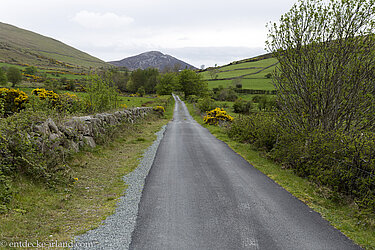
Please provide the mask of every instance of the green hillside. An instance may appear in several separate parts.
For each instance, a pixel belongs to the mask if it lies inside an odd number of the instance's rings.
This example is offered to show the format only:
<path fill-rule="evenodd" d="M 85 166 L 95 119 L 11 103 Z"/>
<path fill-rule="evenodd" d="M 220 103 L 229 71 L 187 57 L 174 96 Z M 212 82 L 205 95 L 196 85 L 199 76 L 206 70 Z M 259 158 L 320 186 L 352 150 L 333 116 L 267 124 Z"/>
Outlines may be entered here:
<path fill-rule="evenodd" d="M 40 35 L 36 33 L 15 27 L 11 25 L 0 22 L 0 62 L 23 65 L 30 65 L 42 67 L 63 68 L 78 68 L 101 67 L 107 67 L 110 65 L 103 61 L 88 54 L 74 48 L 54 39 Z"/>
<path fill-rule="evenodd" d="M 209 88 L 213 89 L 221 85 L 225 87 L 233 86 L 234 82 L 240 82 L 243 89 L 266 90 L 274 90 L 271 78 L 267 78 L 267 74 L 268 74 L 274 71 L 278 61 L 268 54 L 265 55 L 243 60 L 234 62 L 230 64 L 223 66 L 214 68 L 210 68 L 202 72 L 201 73 L 204 79 L 208 81 Z"/>

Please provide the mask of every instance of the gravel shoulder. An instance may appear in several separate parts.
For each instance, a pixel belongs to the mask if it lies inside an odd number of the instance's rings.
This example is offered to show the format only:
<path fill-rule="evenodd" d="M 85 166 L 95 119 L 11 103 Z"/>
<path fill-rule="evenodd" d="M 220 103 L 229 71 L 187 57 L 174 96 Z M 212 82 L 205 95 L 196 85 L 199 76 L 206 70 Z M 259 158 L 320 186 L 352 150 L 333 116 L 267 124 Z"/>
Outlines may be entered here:
<path fill-rule="evenodd" d="M 146 151 L 143 155 L 139 165 L 134 171 L 123 177 L 124 181 L 128 186 L 123 197 L 121 197 L 114 214 L 113 214 L 103 221 L 103 224 L 97 228 L 75 238 L 76 244 L 75 249 L 128 249 L 131 241 L 131 237 L 135 227 L 138 212 L 138 208 L 146 178 L 153 163 L 157 150 L 165 132 L 166 126 L 163 126 L 161 130 L 156 133 L 157 138 L 154 142 Z"/>

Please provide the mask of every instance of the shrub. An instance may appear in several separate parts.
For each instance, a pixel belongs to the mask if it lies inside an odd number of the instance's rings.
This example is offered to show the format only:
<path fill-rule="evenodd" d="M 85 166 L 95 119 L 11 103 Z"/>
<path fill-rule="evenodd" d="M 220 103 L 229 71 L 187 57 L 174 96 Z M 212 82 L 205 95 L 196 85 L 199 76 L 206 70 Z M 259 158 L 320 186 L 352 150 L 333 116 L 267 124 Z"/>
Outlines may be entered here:
<path fill-rule="evenodd" d="M 141 97 L 143 97 L 145 94 L 145 89 L 142 85 L 140 88 L 139 87 L 136 94 Z"/>
<path fill-rule="evenodd" d="M 229 137 L 237 141 L 244 143 L 248 143 L 252 144 L 258 148 L 268 151 L 272 150 L 276 142 L 279 135 L 279 130 L 276 119 L 275 115 L 271 114 L 256 113 L 246 116 L 240 117 L 233 122 L 229 127 L 227 131 Z"/>
<path fill-rule="evenodd" d="M 190 103 L 197 103 L 198 99 L 199 98 L 195 95 L 190 95 L 189 97 L 188 95 L 187 101 Z"/>
<path fill-rule="evenodd" d="M 238 89 L 242 89 L 242 85 L 241 81 L 242 83 L 242 78 L 237 78 L 233 80 L 232 81 L 232 86 L 233 86 Z"/>
<path fill-rule="evenodd" d="M 215 109 L 216 105 L 214 100 L 209 97 L 206 97 L 206 98 L 198 100 L 197 105 L 197 106 L 201 112 L 205 112 L 210 110 Z"/>
<path fill-rule="evenodd" d="M 83 102 L 74 94 L 66 93 L 60 94 L 41 88 L 37 88 L 39 89 L 34 89 L 31 93 L 39 99 L 42 103 L 35 102 L 35 100 L 32 101 L 33 109 L 36 110 L 48 110 L 46 109 L 56 110 L 60 112 L 76 113 L 84 110 Z"/>
<path fill-rule="evenodd" d="M 206 113 L 206 115 L 203 119 L 206 124 L 213 125 L 218 125 L 220 121 L 221 122 L 231 122 L 234 120 L 231 116 L 227 114 L 225 110 L 220 108 L 217 108 Z"/>
<path fill-rule="evenodd" d="M 239 98 L 234 102 L 233 106 L 233 110 L 235 113 L 248 114 L 251 112 L 252 107 L 252 103 L 250 101 L 246 101 L 241 98 Z"/>
<path fill-rule="evenodd" d="M 157 107 L 153 107 L 153 111 L 154 111 L 160 115 L 161 116 L 163 116 L 165 111 L 165 108 L 162 106 L 155 106 Z"/>
<path fill-rule="evenodd" d="M 12 113 L 18 112 L 26 107 L 27 106 L 25 106 L 28 101 L 28 97 L 24 92 L 17 89 L 0 88 L 0 103 L 1 101 L 3 107 L 2 108 L 5 115 L 14 114 Z"/>
<path fill-rule="evenodd" d="M 299 175 L 307 178 L 319 184 L 329 186 L 335 191 L 351 195 L 360 207 L 375 210 L 375 134 L 371 132 L 363 132 L 349 135 L 340 131 L 334 132 L 325 132 L 321 130 L 316 130 L 309 133 L 283 133 L 280 137 L 278 142 L 273 150 L 272 157 L 295 171 Z"/>
<path fill-rule="evenodd" d="M 258 107 L 259 111 L 273 111 L 277 109 L 276 105 L 276 101 L 274 97 L 272 97 L 265 95 L 255 95 L 252 99 L 254 103 L 258 103 Z"/>
<path fill-rule="evenodd" d="M 10 201 L 12 197 L 12 194 L 10 190 L 10 187 L 8 179 L 3 173 L 0 167 L 0 214 L 7 212 L 7 206 L 6 206 Z"/>
<path fill-rule="evenodd" d="M 86 98 L 87 107 L 89 112 L 98 112 L 113 109 L 117 107 L 118 97 L 118 92 L 114 85 L 111 74 L 106 74 L 101 77 L 97 75 L 92 75 L 90 76 L 88 85 L 86 89 L 88 94 Z"/>
<path fill-rule="evenodd" d="M 57 108 L 60 112 L 63 111 L 70 113 L 75 113 L 84 111 L 83 110 L 83 104 L 80 98 L 78 98 L 75 94 L 65 93 L 64 93 L 59 95 L 60 99 L 60 102 Z"/>
<path fill-rule="evenodd" d="M 43 88 L 38 88 L 33 90 L 32 90 L 31 94 L 39 97 L 40 100 L 45 100 L 48 104 L 50 108 L 56 108 L 60 101 L 60 96 L 56 93 L 52 91 L 47 90 Z"/>
<path fill-rule="evenodd" d="M 34 125 L 39 123 L 46 118 L 47 113 L 41 112 L 33 112 L 30 110 L 24 110 L 24 111 L 0 120 L 0 162 L 1 170 L 6 176 L 10 176 L 19 173 L 23 174 L 52 186 L 56 183 L 64 182 L 70 179 L 65 177 L 68 169 L 61 164 L 68 153 L 63 148 L 54 146 L 54 142 L 47 139 L 42 142 L 37 139 L 39 138 L 34 130 Z M 52 148 L 53 146 L 55 150 L 46 150 Z"/>
<path fill-rule="evenodd" d="M 231 102 L 235 101 L 238 97 L 237 93 L 232 89 L 230 88 L 226 88 L 228 89 L 220 89 L 216 95 L 215 99 L 222 101 L 231 101 Z"/>

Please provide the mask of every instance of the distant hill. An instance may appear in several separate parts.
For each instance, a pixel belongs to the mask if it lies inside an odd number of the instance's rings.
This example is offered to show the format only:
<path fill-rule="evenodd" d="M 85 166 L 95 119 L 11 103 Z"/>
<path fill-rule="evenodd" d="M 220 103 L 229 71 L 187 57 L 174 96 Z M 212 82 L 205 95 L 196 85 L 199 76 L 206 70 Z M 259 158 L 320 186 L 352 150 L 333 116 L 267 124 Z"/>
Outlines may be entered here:
<path fill-rule="evenodd" d="M 195 67 L 185 62 L 173 57 L 169 55 L 166 55 L 158 51 L 149 51 L 151 52 L 146 52 L 138 55 L 126 58 L 119 61 L 112 61 L 108 63 L 120 67 L 125 67 L 131 70 L 139 69 L 154 68 L 161 70 L 168 68 L 172 69 L 177 67 L 180 69 L 186 69 L 184 68 L 192 69 L 196 69 Z"/>
<path fill-rule="evenodd" d="M 7 24 L 0 22 L 0 62 L 3 62 L 15 64 L 27 64 L 36 66 L 53 67 L 59 68 L 66 67 L 81 67 L 85 68 L 94 67 L 107 67 L 110 65 L 103 61 L 88 54 L 54 39 L 26 30 Z"/>

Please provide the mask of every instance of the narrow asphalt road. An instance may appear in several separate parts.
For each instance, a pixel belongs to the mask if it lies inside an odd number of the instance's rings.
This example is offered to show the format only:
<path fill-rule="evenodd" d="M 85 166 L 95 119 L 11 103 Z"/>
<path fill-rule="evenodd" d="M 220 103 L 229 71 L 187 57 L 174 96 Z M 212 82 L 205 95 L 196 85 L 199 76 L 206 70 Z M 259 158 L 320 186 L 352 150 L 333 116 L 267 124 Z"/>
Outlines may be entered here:
<path fill-rule="evenodd" d="M 133 233 L 130 249 L 341 249 L 360 249 L 319 215 L 252 166 L 232 150 L 224 143 L 217 139 L 191 118 L 185 105 L 176 95 L 176 103 L 173 121 L 168 125 L 163 139 L 159 147 L 151 170 L 147 178 L 139 207 L 139 211 L 135 229 Z"/>

